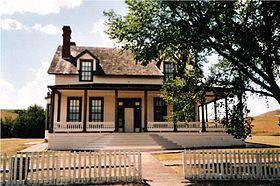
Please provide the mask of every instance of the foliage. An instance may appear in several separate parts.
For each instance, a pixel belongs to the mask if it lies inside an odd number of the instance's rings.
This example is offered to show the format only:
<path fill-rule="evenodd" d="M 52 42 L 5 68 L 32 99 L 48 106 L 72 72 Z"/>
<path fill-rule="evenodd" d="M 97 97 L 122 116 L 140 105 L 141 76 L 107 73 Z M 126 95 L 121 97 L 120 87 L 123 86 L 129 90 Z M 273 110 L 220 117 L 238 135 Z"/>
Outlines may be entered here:
<path fill-rule="evenodd" d="M 5 120 L 1 119 L 1 138 L 14 137 L 19 137 L 21 138 L 26 137 L 28 138 L 33 137 L 37 138 L 38 137 L 44 137 L 45 114 L 44 109 L 40 106 L 36 105 L 32 105 L 26 110 L 18 110 L 16 111 L 18 115 L 16 118 L 9 117 L 5 117 Z"/>
<path fill-rule="evenodd" d="M 277 82 L 280 78 L 279 41 L 280 7 L 278 2 L 258 1 L 180 1 L 175 2 L 144 0 L 146 1 L 134 0 L 127 0 L 128 14 L 124 17 L 117 15 L 112 11 L 107 12 L 109 29 L 107 33 L 118 42 L 123 44 L 123 48 L 131 50 L 134 54 L 136 60 L 146 64 L 152 60 L 160 61 L 170 58 L 178 62 L 186 61 L 185 57 L 177 57 L 178 52 L 183 54 L 189 51 L 198 58 L 197 64 L 203 63 L 203 56 L 207 53 L 216 52 L 225 59 L 235 68 L 248 78 L 249 83 L 243 88 L 248 91 L 275 98 L 280 104 L 280 88 Z"/>
<path fill-rule="evenodd" d="M 43 137 L 44 135 L 45 115 L 44 110 L 42 107 L 35 104 L 36 105 L 29 106 L 27 110 L 20 111 L 19 114 L 19 115 L 14 124 L 12 130 L 12 134 L 16 137 Z"/>
<path fill-rule="evenodd" d="M 1 117 L 0 121 L 1 125 L 1 138 L 8 138 L 12 137 L 12 135 L 11 130 L 14 123 L 14 120 L 10 117 L 5 117 L 3 120 Z"/>
<path fill-rule="evenodd" d="M 235 138 L 240 139 L 246 139 L 247 136 L 251 133 L 253 125 L 252 124 L 253 118 L 248 116 L 249 111 L 246 106 L 246 103 L 241 100 L 243 99 L 235 101 L 234 98 L 230 98 L 233 100 L 229 101 L 233 103 L 232 109 L 229 111 L 229 115 L 228 118 L 223 118 L 221 121 L 221 122 L 225 127 L 227 133 L 233 135 Z M 245 101 L 245 97 L 243 94 L 243 98 Z"/>
<path fill-rule="evenodd" d="M 276 81 L 280 81 L 279 39 L 280 7 L 277 2 L 253 1 L 178 1 L 174 2 L 146 0 L 127 0 L 128 13 L 125 17 L 115 14 L 112 10 L 104 13 L 108 18 L 108 24 L 109 28 L 107 32 L 111 38 L 122 44 L 122 48 L 133 52 L 135 60 L 145 65 L 151 61 L 156 60 L 158 65 L 165 60 L 170 60 L 176 62 L 176 79 L 168 80 L 164 83 L 162 94 L 166 101 L 174 105 L 174 111 L 173 116 L 175 120 L 190 119 L 193 112 L 193 103 L 197 101 L 203 104 L 206 91 L 217 86 L 224 88 L 240 99 L 247 91 L 275 98 L 280 104 L 280 88 Z M 238 137 L 243 137 L 248 134 L 250 127 L 247 121 L 247 111 L 244 98 L 239 103 L 235 103 L 226 122 L 227 131 Z M 216 53 L 223 59 L 213 67 L 211 76 L 206 80 L 200 69 L 205 62 L 205 55 Z M 192 65 L 196 71 L 193 76 L 185 71 L 187 65 Z"/>

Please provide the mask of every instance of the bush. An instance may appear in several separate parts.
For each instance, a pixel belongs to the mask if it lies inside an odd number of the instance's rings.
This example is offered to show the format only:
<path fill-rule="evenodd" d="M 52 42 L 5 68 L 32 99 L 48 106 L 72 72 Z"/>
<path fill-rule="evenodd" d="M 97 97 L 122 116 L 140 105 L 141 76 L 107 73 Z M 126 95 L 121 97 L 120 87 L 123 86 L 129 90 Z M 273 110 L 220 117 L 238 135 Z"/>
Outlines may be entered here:
<path fill-rule="evenodd" d="M 29 106 L 27 110 L 18 111 L 18 116 L 16 119 L 12 128 L 12 136 L 15 137 L 25 137 L 29 138 L 33 137 L 35 138 L 44 137 L 45 114 L 45 113 L 42 107 L 35 104 L 36 105 Z"/>

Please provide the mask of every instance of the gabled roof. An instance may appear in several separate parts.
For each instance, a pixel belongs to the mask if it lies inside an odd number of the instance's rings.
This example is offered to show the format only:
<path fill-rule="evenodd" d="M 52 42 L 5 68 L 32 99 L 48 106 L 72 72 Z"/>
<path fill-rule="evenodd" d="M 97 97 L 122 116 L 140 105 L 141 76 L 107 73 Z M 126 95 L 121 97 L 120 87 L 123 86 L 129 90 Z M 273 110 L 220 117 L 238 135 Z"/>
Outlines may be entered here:
<path fill-rule="evenodd" d="M 56 51 L 48 71 L 49 74 L 78 74 L 76 66 L 76 60 L 81 57 L 83 53 L 90 53 L 93 57 L 98 59 L 100 66 L 106 75 L 121 75 L 144 76 L 163 76 L 162 72 L 157 68 L 155 64 L 152 63 L 146 66 L 143 66 L 139 64 L 135 64 L 133 61 L 133 57 L 131 52 L 126 51 L 121 54 L 119 49 L 113 48 L 84 47 L 75 46 L 71 46 L 71 54 L 72 56 L 69 61 L 62 58 L 62 46 L 59 46 Z"/>

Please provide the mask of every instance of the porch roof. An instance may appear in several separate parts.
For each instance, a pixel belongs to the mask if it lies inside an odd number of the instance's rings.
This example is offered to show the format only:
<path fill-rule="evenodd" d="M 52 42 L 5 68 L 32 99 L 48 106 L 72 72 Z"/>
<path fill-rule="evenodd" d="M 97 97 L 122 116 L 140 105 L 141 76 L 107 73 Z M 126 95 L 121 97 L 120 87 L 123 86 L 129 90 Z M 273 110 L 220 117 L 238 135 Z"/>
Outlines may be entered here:
<path fill-rule="evenodd" d="M 142 91 L 147 90 L 158 91 L 161 89 L 162 85 L 148 84 L 112 84 L 96 83 L 92 84 L 75 84 L 61 85 L 57 85 L 49 86 L 47 87 L 53 90 L 61 89 L 64 90 L 137 90 Z"/>

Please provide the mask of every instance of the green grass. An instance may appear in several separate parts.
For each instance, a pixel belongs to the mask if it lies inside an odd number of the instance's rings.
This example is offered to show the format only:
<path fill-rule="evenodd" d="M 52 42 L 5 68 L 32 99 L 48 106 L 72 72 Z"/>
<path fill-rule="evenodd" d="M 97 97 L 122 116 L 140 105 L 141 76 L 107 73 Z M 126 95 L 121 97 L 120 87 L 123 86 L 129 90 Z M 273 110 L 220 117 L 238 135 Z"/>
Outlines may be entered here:
<path fill-rule="evenodd" d="M 22 150 L 30 146 L 32 145 L 30 144 L 26 144 L 24 143 L 37 142 L 43 142 L 44 140 L 45 139 L 41 139 L 35 138 L 37 139 L 31 138 L 6 138 L 4 139 L 0 139 L 1 146 L 0 151 L 2 153 L 14 153 L 18 151 Z"/>

